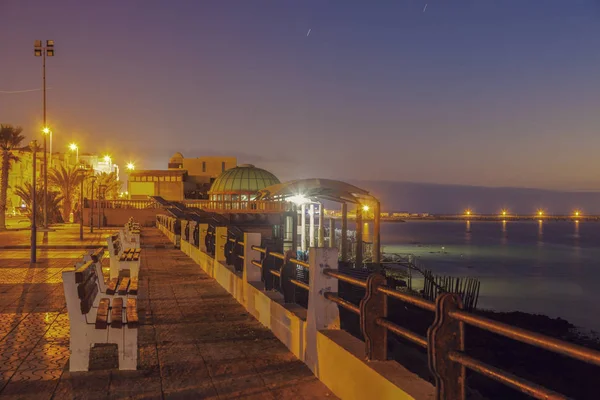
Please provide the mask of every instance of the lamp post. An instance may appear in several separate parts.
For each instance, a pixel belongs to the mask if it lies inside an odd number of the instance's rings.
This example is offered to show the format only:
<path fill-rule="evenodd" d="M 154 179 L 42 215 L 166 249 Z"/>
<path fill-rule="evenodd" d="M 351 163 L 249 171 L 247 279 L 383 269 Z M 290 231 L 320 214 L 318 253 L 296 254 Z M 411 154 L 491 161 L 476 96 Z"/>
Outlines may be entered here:
<path fill-rule="evenodd" d="M 69 149 L 76 152 L 76 164 L 79 164 L 79 161 L 78 148 L 77 144 L 73 143 L 72 142 L 69 146 Z"/>
<path fill-rule="evenodd" d="M 98 187 L 98 229 L 102 228 L 101 227 L 101 199 L 103 199 L 105 195 L 106 185 L 101 184 Z"/>
<path fill-rule="evenodd" d="M 84 164 L 79 164 L 80 172 L 82 174 L 81 178 L 80 187 L 80 216 L 79 214 L 80 220 L 80 240 L 83 241 L 83 214 L 84 202 L 84 182 L 86 177 L 86 173 L 88 170 L 87 166 Z"/>
<path fill-rule="evenodd" d="M 95 175 L 92 175 L 90 179 L 91 179 L 91 195 L 90 214 L 90 233 L 93 233 L 93 221 L 94 201 L 94 184 L 97 178 Z"/>
<path fill-rule="evenodd" d="M 34 42 L 34 55 L 37 57 L 42 57 L 43 81 L 43 110 L 44 140 L 44 200 L 43 204 L 44 224 L 44 228 L 48 228 L 47 201 L 47 150 L 46 135 L 52 132 L 47 128 L 46 109 L 46 56 L 50 57 L 54 57 L 54 40 L 46 40 L 46 46 L 43 46 L 41 39 Z"/>
<path fill-rule="evenodd" d="M 31 263 L 37 263 L 37 243 L 36 210 L 37 206 L 36 197 L 36 169 L 37 147 L 37 141 L 32 139 L 30 146 L 32 153 L 32 169 L 33 171 L 32 180 L 31 219 L 31 253 L 30 255 Z"/>

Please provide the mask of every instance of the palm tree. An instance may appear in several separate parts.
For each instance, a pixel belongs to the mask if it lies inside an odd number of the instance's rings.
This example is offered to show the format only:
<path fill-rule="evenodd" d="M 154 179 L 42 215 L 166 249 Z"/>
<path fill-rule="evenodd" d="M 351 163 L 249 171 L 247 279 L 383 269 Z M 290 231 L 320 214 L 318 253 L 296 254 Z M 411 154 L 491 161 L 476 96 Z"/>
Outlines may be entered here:
<path fill-rule="evenodd" d="M 47 203 L 48 221 L 50 223 L 59 223 L 64 222 L 60 212 L 60 204 L 62 200 L 62 196 L 56 191 L 48 191 Z M 32 216 L 32 197 L 33 187 L 30 182 L 26 182 L 23 186 L 17 186 L 13 192 L 18 195 L 26 206 L 26 210 L 30 217 Z M 43 216 L 42 209 L 43 205 L 44 193 L 40 186 L 36 191 L 36 211 L 37 213 L 36 224 L 40 226 L 43 222 Z"/>
<path fill-rule="evenodd" d="M 6 211 L 8 184 L 8 177 L 11 164 L 19 160 L 11 151 L 17 149 L 25 138 L 22 134 L 22 128 L 9 125 L 0 125 L 0 150 L 2 157 L 0 176 L 0 230 L 6 230 Z"/>
<path fill-rule="evenodd" d="M 118 199 L 118 196 L 122 186 L 122 182 L 118 180 L 118 176 L 115 172 L 107 173 L 104 172 L 97 175 L 98 179 L 96 184 L 98 188 L 103 184 L 106 188 L 104 192 L 105 194 L 104 198 L 107 200 L 114 200 Z"/>
<path fill-rule="evenodd" d="M 62 195 L 62 214 L 64 222 L 69 220 L 69 216 L 73 209 L 73 200 L 83 177 L 83 175 L 77 167 L 66 167 L 62 165 L 57 168 L 52 169 L 48 177 L 50 184 L 56 187 Z"/>

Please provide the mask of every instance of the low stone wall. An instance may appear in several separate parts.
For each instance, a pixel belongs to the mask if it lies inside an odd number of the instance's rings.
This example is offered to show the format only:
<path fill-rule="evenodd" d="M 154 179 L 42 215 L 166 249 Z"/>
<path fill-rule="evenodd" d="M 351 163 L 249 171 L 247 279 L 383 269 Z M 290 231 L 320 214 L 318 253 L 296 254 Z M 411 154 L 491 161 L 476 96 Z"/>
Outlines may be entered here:
<path fill-rule="evenodd" d="M 159 208 L 153 209 L 130 209 L 124 208 L 122 209 L 102 209 L 100 212 L 101 227 L 110 226 L 108 227 L 117 226 L 122 227 L 128 222 L 131 217 L 142 226 L 148 227 L 156 225 L 156 215 L 165 212 Z M 83 217 L 85 226 L 89 226 L 90 222 L 90 208 L 84 208 Z M 95 209 L 93 213 L 93 225 L 98 227 L 98 216 L 99 210 Z"/>
<path fill-rule="evenodd" d="M 246 244 L 244 274 L 237 273 L 224 263 L 224 255 L 219 253 L 220 242 L 216 243 L 217 253 L 214 258 L 185 240 L 181 240 L 181 250 L 190 257 L 210 276 L 216 280 L 224 288 L 258 320 L 275 334 L 290 350 L 297 358 L 306 363 L 316 376 L 338 396 L 343 399 L 435 399 L 435 390 L 433 386 L 394 361 L 366 362 L 364 343 L 344 331 L 339 330 L 339 315 L 336 323 L 337 305 L 329 302 L 318 304 L 312 303 L 307 310 L 293 304 L 284 304 L 282 295 L 274 291 L 264 291 L 262 282 L 255 279 L 257 271 L 253 271 L 250 262 L 254 255 L 250 253 L 251 243 L 260 243 L 260 234 L 246 234 L 245 239 Z M 323 310 L 323 304 L 331 310 L 335 309 L 334 316 Z M 334 329 L 323 329 L 323 321 L 328 319 L 330 323 L 324 323 Z M 221 236 L 223 228 L 218 228 L 217 239 Z M 313 249 L 317 251 L 333 250 L 331 249 Z M 258 240 L 249 236 L 258 235 Z M 314 281 L 310 286 L 315 287 Z"/>

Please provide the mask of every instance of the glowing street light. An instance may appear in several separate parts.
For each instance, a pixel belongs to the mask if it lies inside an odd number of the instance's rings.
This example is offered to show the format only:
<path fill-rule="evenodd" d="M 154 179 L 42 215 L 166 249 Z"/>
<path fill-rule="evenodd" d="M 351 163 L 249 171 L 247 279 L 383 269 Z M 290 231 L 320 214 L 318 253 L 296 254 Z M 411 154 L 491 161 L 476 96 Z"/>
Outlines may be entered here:
<path fill-rule="evenodd" d="M 581 214 L 582 213 L 578 210 L 575 210 L 574 215 L 574 216 L 579 217 Z"/>
<path fill-rule="evenodd" d="M 504 208 L 502 211 L 502 216 L 506 216 L 507 214 L 507 212 Z"/>
<path fill-rule="evenodd" d="M 543 216 L 544 213 L 543 210 L 538 210 L 538 216 L 541 216 L 539 217 Z"/>
<path fill-rule="evenodd" d="M 367 205 L 363 205 L 362 210 L 365 212 L 369 211 L 369 206 Z"/>
<path fill-rule="evenodd" d="M 465 215 L 470 216 L 472 213 L 473 212 L 469 209 L 468 209 L 466 210 L 465 211 Z"/>
<path fill-rule="evenodd" d="M 287 198 L 287 200 L 299 206 L 306 203 L 310 202 L 310 200 L 306 197 L 300 194 L 297 195 L 291 196 Z"/>
<path fill-rule="evenodd" d="M 69 146 L 69 149 L 76 152 L 76 164 L 79 164 L 78 147 L 75 143 L 71 143 Z"/>
<path fill-rule="evenodd" d="M 135 164 L 132 162 L 128 162 L 126 166 L 127 170 L 131 171 L 135 170 Z"/>
<path fill-rule="evenodd" d="M 105 155 L 104 158 L 103 158 L 106 163 L 110 163 L 111 161 L 111 157 L 109 155 Z"/>

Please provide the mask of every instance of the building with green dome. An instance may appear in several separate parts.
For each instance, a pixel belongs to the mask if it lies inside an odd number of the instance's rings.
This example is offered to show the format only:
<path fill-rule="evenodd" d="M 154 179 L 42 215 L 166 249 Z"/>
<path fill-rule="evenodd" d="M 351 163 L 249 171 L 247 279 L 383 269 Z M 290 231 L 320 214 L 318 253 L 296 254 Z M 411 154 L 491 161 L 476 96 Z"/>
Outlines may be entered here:
<path fill-rule="evenodd" d="M 272 185 L 280 183 L 279 179 L 270 172 L 250 164 L 243 164 L 225 171 L 218 176 L 212 184 L 209 193 L 210 200 L 215 201 L 246 201 L 256 199 L 259 191 Z"/>

